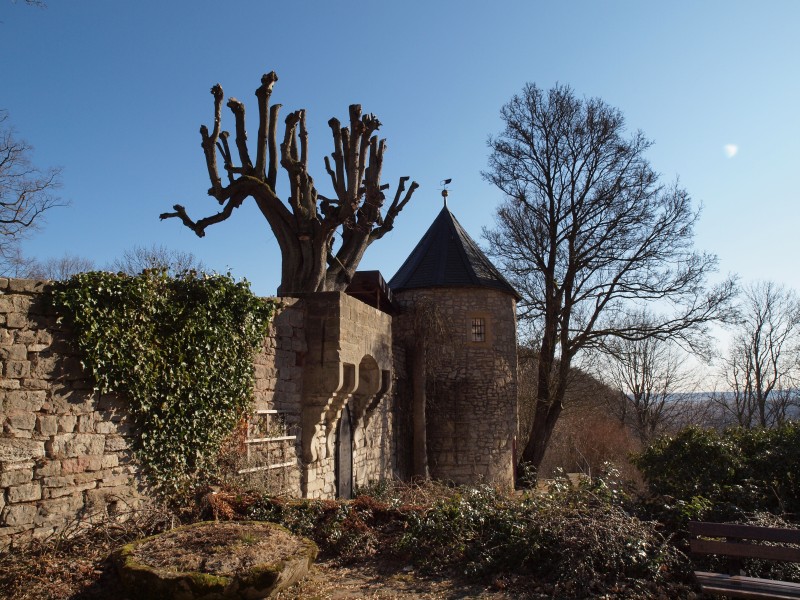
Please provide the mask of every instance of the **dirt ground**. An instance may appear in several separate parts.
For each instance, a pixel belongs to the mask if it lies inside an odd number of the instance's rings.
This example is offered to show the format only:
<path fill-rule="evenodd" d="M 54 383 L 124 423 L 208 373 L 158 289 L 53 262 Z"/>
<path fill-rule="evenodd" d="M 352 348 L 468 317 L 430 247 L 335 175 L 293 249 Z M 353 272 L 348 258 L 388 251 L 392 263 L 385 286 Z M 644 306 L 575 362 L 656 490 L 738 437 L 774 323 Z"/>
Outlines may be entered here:
<path fill-rule="evenodd" d="M 426 576 L 419 574 L 410 567 L 377 561 L 342 567 L 329 562 L 317 562 L 307 578 L 278 595 L 281 600 L 314 600 L 373 599 L 416 598 L 422 600 L 434 600 L 472 598 L 489 598 L 497 600 L 510 600 L 514 598 L 535 597 L 531 595 L 519 594 L 523 591 L 518 589 L 512 594 L 498 588 L 508 584 L 498 581 L 494 587 L 455 580 L 451 578 Z"/>

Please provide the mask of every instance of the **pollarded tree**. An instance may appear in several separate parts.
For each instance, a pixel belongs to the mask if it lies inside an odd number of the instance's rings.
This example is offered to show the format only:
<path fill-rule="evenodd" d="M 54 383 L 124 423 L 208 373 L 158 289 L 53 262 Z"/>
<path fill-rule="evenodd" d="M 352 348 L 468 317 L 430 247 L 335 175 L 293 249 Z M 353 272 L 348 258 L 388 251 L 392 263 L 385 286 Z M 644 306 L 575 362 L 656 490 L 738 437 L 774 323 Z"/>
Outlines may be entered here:
<path fill-rule="evenodd" d="M 703 340 L 703 327 L 725 315 L 735 287 L 733 279 L 707 291 L 706 276 L 716 267 L 716 256 L 693 251 L 693 227 L 698 217 L 687 192 L 676 185 L 664 186 L 644 155 L 651 144 L 640 131 L 627 137 L 622 113 L 598 99 L 578 99 L 569 87 L 557 86 L 546 93 L 530 83 L 500 111 L 506 128 L 489 142 L 492 152 L 485 177 L 508 196 L 497 212 L 497 230 L 484 232 L 494 255 L 500 260 L 508 278 L 521 294 L 520 319 L 533 322 L 539 339 L 536 410 L 529 439 L 522 454 L 522 462 L 538 468 L 562 408 L 572 361 L 580 352 L 603 348 L 611 338 L 639 340 L 651 337 L 676 338 L 692 346 Z M 675 309 L 649 324 L 637 323 L 629 318 L 636 305 L 651 304 Z"/>
<path fill-rule="evenodd" d="M 334 197 L 326 197 L 319 193 L 308 170 L 308 139 L 305 109 L 294 111 L 286 117 L 282 142 L 278 145 L 278 119 L 280 104 L 269 104 L 273 87 L 278 78 L 274 71 L 262 76 L 261 85 L 256 91 L 258 110 L 258 127 L 255 161 L 251 157 L 247 142 L 244 104 L 232 97 L 226 104 L 235 117 L 235 146 L 239 164 L 235 165 L 228 132 L 221 130 L 223 91 L 219 83 L 211 89 L 215 107 L 213 128 L 201 127 L 202 144 L 211 184 L 208 193 L 223 207 L 220 212 L 196 221 L 190 218 L 182 205 L 174 205 L 174 212 L 160 214 L 162 219 L 177 217 L 201 238 L 207 227 L 225 220 L 249 197 L 253 198 L 274 233 L 282 253 L 282 270 L 279 294 L 342 290 L 347 287 L 367 247 L 393 228 L 395 218 L 410 199 L 418 185 L 413 181 L 406 191 L 407 176 L 401 178 L 393 200 L 386 211 L 382 213 L 387 185 L 380 182 L 386 141 L 374 135 L 381 124 L 373 114 L 362 114 L 361 106 L 356 104 L 349 106 L 350 126 L 343 126 L 336 117 L 329 120 L 333 141 L 333 153 L 325 159 L 325 166 L 334 190 Z M 277 194 L 279 165 L 285 171 L 289 182 L 289 193 L 285 203 Z M 217 160 L 218 153 L 221 157 L 226 181 L 220 176 Z M 341 233 L 341 243 L 335 248 L 334 233 Z"/>

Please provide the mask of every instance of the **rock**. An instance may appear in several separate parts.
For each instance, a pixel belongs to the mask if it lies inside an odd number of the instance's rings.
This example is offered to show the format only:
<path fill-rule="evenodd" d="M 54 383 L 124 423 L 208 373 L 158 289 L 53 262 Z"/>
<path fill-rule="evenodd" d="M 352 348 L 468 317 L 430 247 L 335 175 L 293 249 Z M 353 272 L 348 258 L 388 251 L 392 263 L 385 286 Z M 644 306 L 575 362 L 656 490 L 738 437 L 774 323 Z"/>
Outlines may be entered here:
<path fill-rule="evenodd" d="M 137 541 L 123 547 L 111 555 L 128 593 L 134 598 L 145 599 L 155 598 L 189 600 L 257 600 L 271 597 L 306 575 L 316 557 L 318 549 L 312 541 L 295 536 L 279 525 L 263 522 L 201 522 Z"/>

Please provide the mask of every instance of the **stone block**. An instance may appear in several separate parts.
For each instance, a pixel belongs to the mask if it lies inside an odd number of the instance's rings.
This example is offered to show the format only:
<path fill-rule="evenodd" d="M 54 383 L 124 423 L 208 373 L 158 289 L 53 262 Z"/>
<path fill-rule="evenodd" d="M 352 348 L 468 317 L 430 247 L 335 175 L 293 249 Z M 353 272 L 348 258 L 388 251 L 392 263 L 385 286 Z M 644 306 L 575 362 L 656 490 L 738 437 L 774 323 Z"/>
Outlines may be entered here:
<path fill-rule="evenodd" d="M 42 490 L 41 486 L 37 481 L 25 484 L 8 488 L 7 495 L 9 504 L 33 501 L 41 499 L 42 495 Z"/>
<path fill-rule="evenodd" d="M 6 360 L 23 361 L 27 360 L 28 356 L 28 350 L 26 346 L 21 344 L 14 344 L 4 347 L 0 347 L 0 359 Z"/>
<path fill-rule="evenodd" d="M 25 378 L 21 383 L 21 388 L 28 390 L 45 391 L 49 390 L 50 386 L 50 382 L 46 380 L 39 379 L 33 378 Z"/>
<path fill-rule="evenodd" d="M 111 421 L 105 420 L 101 420 L 96 422 L 94 426 L 94 430 L 99 434 L 109 435 L 110 434 L 117 433 L 118 429 L 118 424 Z"/>
<path fill-rule="evenodd" d="M 13 293 L 38 294 L 45 290 L 49 283 L 48 281 L 29 279 L 9 279 L 7 289 L 9 293 Z"/>
<path fill-rule="evenodd" d="M 54 488 L 65 487 L 69 486 L 74 485 L 75 481 L 74 474 L 68 475 L 57 475 L 45 477 L 41 480 L 44 487 L 49 488 Z"/>
<path fill-rule="evenodd" d="M 34 391 L 13 389 L 0 392 L 0 399 L 2 402 L 2 410 L 5 412 L 36 412 L 40 411 L 47 398 L 46 392 L 42 391 Z"/>
<path fill-rule="evenodd" d="M 45 442 L 27 439 L 11 438 L 0 438 L 0 462 L 16 463 L 33 459 L 44 457 L 45 453 Z"/>
<path fill-rule="evenodd" d="M 123 511 L 138 504 L 138 499 L 135 493 L 130 487 L 123 486 L 121 487 L 108 487 L 85 491 L 85 503 L 86 508 L 89 513 L 96 513 L 101 512 L 111 514 Z"/>
<path fill-rule="evenodd" d="M 114 474 L 111 469 L 106 469 L 108 470 L 89 471 L 77 473 L 74 476 L 76 485 L 80 485 L 91 482 L 97 482 L 106 477 L 110 477 Z M 99 458 L 98 456 L 93 458 Z"/>
<path fill-rule="evenodd" d="M 32 431 L 36 424 L 36 415 L 30 412 L 15 412 L 6 414 L 6 423 L 13 429 L 28 431 Z"/>
<path fill-rule="evenodd" d="M 72 433 L 75 429 L 77 422 L 77 417 L 73 415 L 62 415 L 58 417 L 58 431 L 61 433 Z"/>
<path fill-rule="evenodd" d="M 85 483 L 66 487 L 45 488 L 44 493 L 44 497 L 48 499 L 60 498 L 66 496 L 79 493 L 88 490 L 93 489 L 97 487 L 97 482 L 95 481 Z"/>
<path fill-rule="evenodd" d="M 22 379 L 30 376 L 31 370 L 31 365 L 30 361 L 24 360 L 5 360 L 4 374 L 6 378 L 12 378 Z"/>
<path fill-rule="evenodd" d="M 105 452 L 114 452 L 127 449 L 128 447 L 128 443 L 126 439 L 121 436 L 115 435 L 111 435 L 105 438 Z"/>
<path fill-rule="evenodd" d="M 80 415 L 78 418 L 77 427 L 77 431 L 81 433 L 92 433 L 94 430 L 95 420 L 95 416 L 93 412 L 88 414 Z"/>
<path fill-rule="evenodd" d="M 19 504 L 15 505 L 7 505 L 0 516 L 0 525 L 15 527 L 25 526 L 33 524 L 38 511 L 36 505 L 32 504 Z"/>
<path fill-rule="evenodd" d="M 32 373 L 35 378 L 44 379 L 52 379 L 60 374 L 59 361 L 63 360 L 62 358 L 55 356 L 46 357 L 42 356 L 36 356 L 33 365 Z"/>
<path fill-rule="evenodd" d="M 104 488 L 113 487 L 124 486 L 130 483 L 130 476 L 122 474 L 124 475 L 117 475 L 113 476 L 105 477 L 98 483 L 98 488 Z"/>
<path fill-rule="evenodd" d="M 3 471 L 0 475 L 0 487 L 4 487 L 17 486 L 31 482 L 33 478 L 33 469 L 15 469 L 17 470 Z"/>
<path fill-rule="evenodd" d="M 35 324 L 24 314 L 15 312 L 11 312 L 6 315 L 6 327 L 9 329 L 31 329 L 35 327 Z"/>
<path fill-rule="evenodd" d="M 0 296 L 0 313 L 9 313 L 14 312 L 13 297 L 8 295 Z"/>
<path fill-rule="evenodd" d="M 32 312 L 31 310 L 34 304 L 34 299 L 32 296 L 24 295 L 17 295 L 12 298 L 14 308 L 14 312 L 18 312 L 24 314 L 29 314 Z"/>
<path fill-rule="evenodd" d="M 8 379 L 3 376 L 0 380 L 0 390 L 17 390 L 21 387 L 19 379 Z"/>
<path fill-rule="evenodd" d="M 41 434 L 47 436 L 55 435 L 58 431 L 58 417 L 54 415 L 36 415 L 36 430 Z"/>
<path fill-rule="evenodd" d="M 88 455 L 102 455 L 104 450 L 105 436 L 99 434 L 81 433 L 65 433 L 53 436 L 45 445 L 48 455 L 52 458 L 67 458 Z"/>
<path fill-rule="evenodd" d="M 97 404 L 97 410 L 106 411 L 126 411 L 128 405 L 124 397 L 114 394 L 104 394 L 99 397 Z"/>
<path fill-rule="evenodd" d="M 55 523 L 59 524 L 74 519 L 78 513 L 84 506 L 83 497 L 81 493 L 74 493 L 74 494 L 55 499 L 48 499 L 40 502 L 34 521 L 37 526 Z"/>
<path fill-rule="evenodd" d="M 42 478 L 46 477 L 57 476 L 62 474 L 61 461 L 57 460 L 45 460 L 40 461 L 36 466 L 35 473 L 36 478 Z"/>
<path fill-rule="evenodd" d="M 82 473 L 85 471 L 97 471 L 101 469 L 104 457 L 96 455 L 91 456 L 79 456 L 74 458 L 70 458 L 62 460 L 62 472 L 64 475 L 78 473 Z"/>

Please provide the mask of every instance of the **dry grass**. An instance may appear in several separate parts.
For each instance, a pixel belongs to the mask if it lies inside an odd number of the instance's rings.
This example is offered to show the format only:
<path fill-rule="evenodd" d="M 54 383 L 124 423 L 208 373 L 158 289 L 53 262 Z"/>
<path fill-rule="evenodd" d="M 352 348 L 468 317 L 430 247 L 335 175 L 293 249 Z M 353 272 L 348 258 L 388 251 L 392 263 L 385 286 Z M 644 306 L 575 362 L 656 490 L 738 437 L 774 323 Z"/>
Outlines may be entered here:
<path fill-rule="evenodd" d="M 34 541 L 29 547 L 14 549 L 0 555 L 0 598 L 19 600 L 42 600 L 124 598 L 117 593 L 114 574 L 106 561 L 112 550 L 125 543 L 172 528 L 179 524 L 177 517 L 169 511 L 152 507 L 132 510 L 122 515 L 120 520 L 102 519 L 90 524 L 89 520 L 75 521 L 61 531 L 59 535 L 39 541 Z"/>

